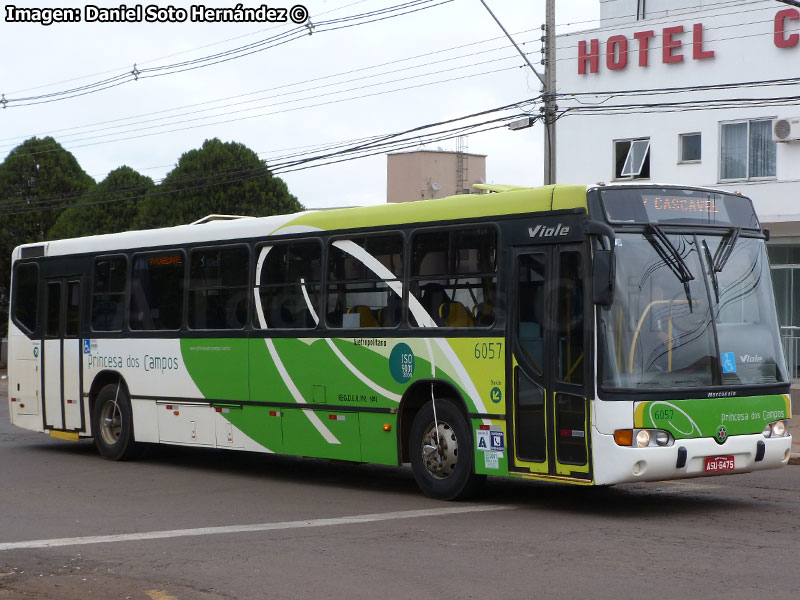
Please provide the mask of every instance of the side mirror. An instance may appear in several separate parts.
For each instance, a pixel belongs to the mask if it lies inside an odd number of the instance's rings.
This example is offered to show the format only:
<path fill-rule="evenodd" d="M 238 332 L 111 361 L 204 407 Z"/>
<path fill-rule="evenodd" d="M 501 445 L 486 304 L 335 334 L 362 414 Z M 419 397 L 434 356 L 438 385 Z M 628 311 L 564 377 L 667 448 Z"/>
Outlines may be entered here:
<path fill-rule="evenodd" d="M 607 307 L 613 303 L 615 271 L 615 258 L 612 250 L 595 250 L 594 254 L 593 287 L 593 300 L 594 304 Z"/>

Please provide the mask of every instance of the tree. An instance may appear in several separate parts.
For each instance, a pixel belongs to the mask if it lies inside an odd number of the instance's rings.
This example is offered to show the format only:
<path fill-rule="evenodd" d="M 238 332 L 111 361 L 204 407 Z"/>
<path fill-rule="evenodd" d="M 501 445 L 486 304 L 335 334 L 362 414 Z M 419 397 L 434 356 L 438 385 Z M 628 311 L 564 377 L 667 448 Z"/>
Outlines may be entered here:
<path fill-rule="evenodd" d="M 62 211 L 95 185 L 94 180 L 83 171 L 75 157 L 50 137 L 40 139 L 33 137 L 12 150 L 0 166 L 0 259 L 0 330 L 5 331 L 8 311 L 11 253 L 16 246 L 25 243 L 42 241 Z"/>
<path fill-rule="evenodd" d="M 151 228 L 189 223 L 211 214 L 233 214 L 259 216 L 296 212 L 303 208 L 281 179 L 273 176 L 265 162 L 258 158 L 257 154 L 242 144 L 231 142 L 223 142 L 216 138 L 204 142 L 201 148 L 184 153 L 175 169 L 166 176 L 155 195 L 140 202 L 136 225 L 140 228 Z"/>
<path fill-rule="evenodd" d="M 58 239 L 119 232 L 132 229 L 138 212 L 138 205 L 141 199 L 155 190 L 155 185 L 151 178 L 142 175 L 128 166 L 122 166 L 110 172 L 105 179 L 95 187 L 76 204 L 63 212 L 48 233 L 48 239 Z"/>

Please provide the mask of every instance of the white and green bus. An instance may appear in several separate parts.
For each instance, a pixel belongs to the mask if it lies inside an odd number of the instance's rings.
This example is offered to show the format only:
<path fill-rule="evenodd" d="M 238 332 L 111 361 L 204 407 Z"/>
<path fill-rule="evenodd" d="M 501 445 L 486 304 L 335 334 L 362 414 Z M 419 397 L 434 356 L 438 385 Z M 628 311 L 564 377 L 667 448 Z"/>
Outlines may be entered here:
<path fill-rule="evenodd" d="M 14 250 L 9 331 L 9 403 L 13 424 L 68 440 L 92 436 L 101 455 L 111 460 L 131 459 L 144 444 L 163 443 L 395 465 L 409 464 L 424 494 L 445 500 L 473 493 L 487 475 L 598 485 L 746 472 L 786 465 L 791 449 L 789 382 L 781 348 L 763 232 L 749 198 L 710 189 L 648 185 L 555 186 L 536 188 L 485 186 L 495 192 L 416 202 L 258 218 L 210 219 L 184 226 L 25 245 Z"/>

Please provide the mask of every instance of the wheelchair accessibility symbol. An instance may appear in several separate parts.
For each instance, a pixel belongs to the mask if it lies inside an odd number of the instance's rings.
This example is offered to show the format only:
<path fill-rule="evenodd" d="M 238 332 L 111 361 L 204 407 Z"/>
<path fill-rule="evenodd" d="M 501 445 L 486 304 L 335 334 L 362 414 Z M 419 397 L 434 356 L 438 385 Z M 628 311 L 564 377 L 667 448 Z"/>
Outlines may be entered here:
<path fill-rule="evenodd" d="M 722 369 L 723 373 L 736 373 L 736 369 L 735 352 L 726 352 L 721 354 L 722 364 Z"/>

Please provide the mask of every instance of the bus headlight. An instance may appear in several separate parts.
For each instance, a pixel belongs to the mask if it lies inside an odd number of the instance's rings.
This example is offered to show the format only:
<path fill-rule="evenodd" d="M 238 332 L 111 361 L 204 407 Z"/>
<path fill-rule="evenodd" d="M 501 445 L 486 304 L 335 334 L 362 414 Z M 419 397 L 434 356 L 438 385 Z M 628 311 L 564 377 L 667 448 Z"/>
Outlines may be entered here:
<path fill-rule="evenodd" d="M 636 446 L 641 448 L 646 447 L 650 444 L 650 432 L 647 430 L 641 430 L 637 432 L 635 439 Z"/>
<path fill-rule="evenodd" d="M 668 431 L 657 429 L 625 429 L 623 430 L 616 430 L 614 434 L 615 442 L 620 446 L 636 447 L 640 448 L 649 447 L 662 447 L 674 445 L 674 439 Z"/>
<path fill-rule="evenodd" d="M 777 437 L 782 437 L 786 436 L 788 431 L 787 422 L 783 420 L 779 420 L 768 424 L 764 429 L 762 433 L 766 438 Z"/>
<path fill-rule="evenodd" d="M 670 436 L 668 432 L 661 430 L 657 430 L 655 434 L 655 441 L 657 446 L 665 446 L 669 445 L 670 441 Z"/>

